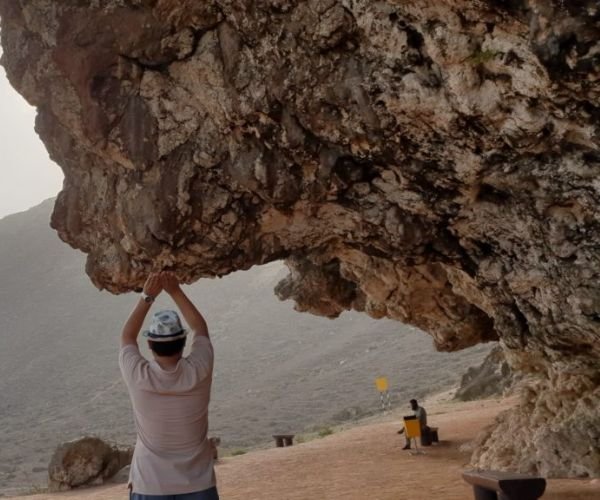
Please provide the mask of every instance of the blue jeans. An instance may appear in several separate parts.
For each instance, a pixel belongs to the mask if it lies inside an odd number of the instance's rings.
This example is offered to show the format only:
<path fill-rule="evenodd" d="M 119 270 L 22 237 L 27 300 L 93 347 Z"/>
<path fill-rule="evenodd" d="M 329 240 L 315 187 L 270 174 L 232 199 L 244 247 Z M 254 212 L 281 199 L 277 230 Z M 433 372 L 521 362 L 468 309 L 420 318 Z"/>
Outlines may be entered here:
<path fill-rule="evenodd" d="M 130 500 L 219 500 L 219 497 L 216 486 L 209 489 L 197 492 L 174 495 L 145 495 L 134 493 L 130 493 Z"/>

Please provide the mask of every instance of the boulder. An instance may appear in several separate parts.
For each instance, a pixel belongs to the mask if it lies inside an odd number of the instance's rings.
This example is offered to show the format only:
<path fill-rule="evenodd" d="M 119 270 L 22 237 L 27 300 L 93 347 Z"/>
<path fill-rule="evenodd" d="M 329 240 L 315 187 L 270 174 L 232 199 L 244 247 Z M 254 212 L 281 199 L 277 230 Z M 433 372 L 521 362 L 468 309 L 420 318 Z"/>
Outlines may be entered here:
<path fill-rule="evenodd" d="M 123 468 L 130 464 L 133 454 L 133 448 L 129 447 L 124 448 L 112 445 L 96 437 L 84 437 L 80 439 L 62 444 L 56 449 L 52 457 L 48 468 L 49 478 L 49 490 L 54 491 L 63 491 L 82 486 L 89 486 L 102 484 L 114 476 Z"/>
<path fill-rule="evenodd" d="M 504 355 L 504 351 L 500 346 L 496 346 L 486 357 L 479 367 L 470 367 L 462 377 L 460 385 L 455 394 L 455 399 L 466 401 L 488 398 L 488 397 L 505 395 L 511 388 L 515 382 L 515 375 Z"/>

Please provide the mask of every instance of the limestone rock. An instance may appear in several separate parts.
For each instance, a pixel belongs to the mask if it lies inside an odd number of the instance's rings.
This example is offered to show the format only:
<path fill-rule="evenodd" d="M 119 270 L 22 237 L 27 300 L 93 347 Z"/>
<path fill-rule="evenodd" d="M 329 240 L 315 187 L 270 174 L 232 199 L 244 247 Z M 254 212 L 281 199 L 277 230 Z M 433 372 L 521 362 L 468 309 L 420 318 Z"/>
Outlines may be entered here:
<path fill-rule="evenodd" d="M 503 349 L 497 345 L 486 357 L 480 366 L 469 368 L 463 376 L 459 387 L 454 398 L 463 401 L 468 401 L 486 398 L 494 396 L 501 396 L 507 393 L 516 381 L 515 375 L 505 358 Z"/>
<path fill-rule="evenodd" d="M 51 222 L 62 239 L 88 254 L 87 271 L 95 285 L 117 293 L 139 288 L 150 268 L 174 269 L 187 282 L 285 258 L 291 271 L 276 293 L 296 301 L 298 309 L 333 317 L 349 308 L 413 324 L 431 334 L 438 349 L 453 350 L 499 338 L 512 367 L 539 379 L 521 408 L 506 419 L 505 429 L 535 421 L 547 427 L 523 435 L 536 462 L 532 465 L 521 460 L 522 442 L 509 444 L 492 432 L 475 462 L 490 465 L 500 453 L 503 466 L 571 474 L 599 474 L 600 438 L 586 429 L 598 428 L 600 337 L 600 82 L 600 8 L 596 0 L 468 0 L 399 2 L 392 0 L 217 0 L 204 2 L 163 0 L 96 0 L 92 1 L 0 0 L 4 65 L 11 83 L 39 110 L 35 128 L 66 176 Z M 585 436 L 586 453 L 562 445 Z"/>
<path fill-rule="evenodd" d="M 531 387 L 523 387 L 523 404 L 513 411 L 507 411 L 499 416 L 496 424 L 479 437 L 472 458 L 472 463 L 483 468 L 518 471 L 552 477 L 562 477 L 566 474 L 572 477 L 593 477 L 600 468 L 600 455 L 597 444 L 600 440 L 600 419 L 598 415 L 598 404 L 600 392 L 597 387 L 598 381 L 583 378 L 577 374 L 564 371 L 557 380 L 541 381 Z"/>
<path fill-rule="evenodd" d="M 96 437 L 86 437 L 62 444 L 55 451 L 52 457 L 48 468 L 49 478 L 49 487 L 51 491 L 64 491 L 76 487 L 102 484 L 113 477 L 122 469 L 131 463 L 134 448 L 121 448 L 111 445 Z"/>

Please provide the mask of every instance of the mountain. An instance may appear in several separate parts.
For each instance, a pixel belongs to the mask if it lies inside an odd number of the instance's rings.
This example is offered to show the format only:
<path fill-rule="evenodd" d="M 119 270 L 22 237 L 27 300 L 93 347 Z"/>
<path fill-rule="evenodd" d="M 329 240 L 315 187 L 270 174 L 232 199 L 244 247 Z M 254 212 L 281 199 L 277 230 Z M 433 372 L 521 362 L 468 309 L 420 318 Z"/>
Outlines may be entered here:
<path fill-rule="evenodd" d="M 389 320 L 376 320 L 351 311 L 334 320 L 294 312 L 292 302 L 279 302 L 271 290 L 286 273 L 283 263 L 277 262 L 215 280 L 203 280 L 185 289 L 207 318 L 215 349 L 216 360 L 210 418 L 211 434 L 220 436 L 225 449 L 248 447 L 270 442 L 272 433 L 287 432 L 297 433 L 353 419 L 380 411 L 373 379 L 384 374 L 390 381 L 393 405 L 405 405 L 408 399 L 453 386 L 468 366 L 479 363 L 490 349 L 486 345 L 452 354 L 434 352 L 430 337 L 415 329 Z M 135 294 L 116 296 L 96 290 L 84 273 L 85 256 L 62 243 L 47 224 L 54 200 L 48 200 L 33 209 L 0 219 L 0 425 L 3 445 L 0 449 L 0 489 L 45 483 L 48 460 L 57 444 L 90 433 L 125 444 L 135 440 L 130 404 L 118 370 L 117 359 L 120 328 L 136 300 Z M 170 306 L 168 298 L 161 295 L 158 306 Z"/>

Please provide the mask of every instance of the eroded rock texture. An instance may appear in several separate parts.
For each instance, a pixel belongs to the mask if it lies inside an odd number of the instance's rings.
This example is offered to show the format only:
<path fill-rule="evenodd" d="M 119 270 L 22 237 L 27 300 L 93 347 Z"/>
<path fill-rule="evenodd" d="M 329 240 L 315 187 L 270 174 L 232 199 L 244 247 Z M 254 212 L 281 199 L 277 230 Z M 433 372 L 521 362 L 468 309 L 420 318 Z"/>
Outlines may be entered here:
<path fill-rule="evenodd" d="M 333 317 L 350 308 L 416 325 L 432 334 L 438 350 L 454 350 L 500 338 L 514 367 L 537 377 L 520 409 L 512 413 L 482 443 L 474 463 L 552 474 L 600 474 L 600 295 L 599 291 L 600 107 L 600 9 L 596 0 L 399 1 L 343 0 L 301 1 L 289 0 L 95 0 L 71 2 L 44 0 L 0 0 L 4 62 L 11 82 L 39 111 L 36 129 L 67 177 L 51 222 L 63 240 L 89 254 L 87 272 L 96 285 L 117 293 L 137 288 L 151 268 L 175 268 L 187 282 L 285 258 L 292 273 L 277 289 L 279 297 L 295 299 L 298 309 Z"/>
<path fill-rule="evenodd" d="M 496 345 L 489 353 L 481 364 L 481 365 L 469 368 L 466 373 L 462 376 L 461 382 L 455 394 L 454 398 L 461 401 L 470 401 L 508 394 L 518 381 L 518 374 L 515 375 L 506 359 L 504 351 L 500 345 Z"/>
<path fill-rule="evenodd" d="M 49 479 L 48 486 L 51 491 L 64 491 L 83 486 L 89 486 L 102 484 L 111 478 L 123 468 L 130 464 L 133 456 L 133 447 L 121 447 L 107 443 L 100 438 L 87 436 L 77 440 L 61 444 L 54 452 L 48 468 Z"/>

